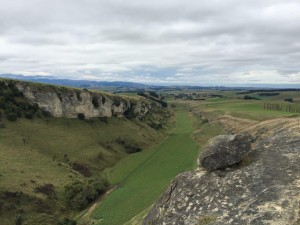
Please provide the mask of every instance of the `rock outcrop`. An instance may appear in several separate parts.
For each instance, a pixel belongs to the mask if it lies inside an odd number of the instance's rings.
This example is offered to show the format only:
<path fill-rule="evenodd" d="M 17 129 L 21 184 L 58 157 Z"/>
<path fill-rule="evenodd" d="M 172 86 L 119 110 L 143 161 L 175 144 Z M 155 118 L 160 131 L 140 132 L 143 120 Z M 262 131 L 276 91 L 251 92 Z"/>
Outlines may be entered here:
<path fill-rule="evenodd" d="M 218 225 L 228 224 L 235 225 L 262 225 L 266 224 L 275 225 L 298 225 L 300 221 L 300 150 L 300 137 L 299 133 L 292 133 L 289 129 L 283 128 L 270 135 L 258 139 L 254 145 L 253 149 L 247 157 L 240 164 L 232 166 L 222 170 L 217 170 L 209 172 L 201 168 L 195 171 L 182 173 L 175 178 L 169 188 L 165 191 L 145 218 L 143 224 L 146 225 L 172 225 L 182 225 L 186 224 L 193 225 L 199 225 L 203 224 Z"/>
<path fill-rule="evenodd" d="M 200 165 L 207 170 L 210 171 L 226 167 L 232 165 L 241 161 L 251 150 L 251 142 L 250 144 L 251 136 L 244 134 L 240 134 L 238 135 L 220 135 L 213 138 L 209 140 L 207 144 L 203 149 L 199 158 L 198 163 Z"/>
<path fill-rule="evenodd" d="M 15 84 L 18 89 L 22 92 L 27 99 L 33 103 L 36 103 L 42 109 L 50 113 L 56 117 L 63 117 L 76 118 L 79 113 L 84 113 L 85 118 L 102 117 L 109 117 L 113 116 L 120 117 L 130 114 L 140 118 L 145 116 L 152 107 L 158 107 L 153 103 L 146 100 L 140 100 L 96 92 L 85 89 L 81 89 L 67 88 L 49 85 L 37 84 L 26 82 L 17 82 L 16 80 Z"/>

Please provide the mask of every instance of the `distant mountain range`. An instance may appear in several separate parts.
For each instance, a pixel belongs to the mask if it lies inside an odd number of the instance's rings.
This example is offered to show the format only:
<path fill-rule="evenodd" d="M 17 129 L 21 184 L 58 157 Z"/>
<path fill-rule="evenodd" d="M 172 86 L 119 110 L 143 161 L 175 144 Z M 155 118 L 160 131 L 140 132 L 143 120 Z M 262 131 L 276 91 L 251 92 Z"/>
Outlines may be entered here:
<path fill-rule="evenodd" d="M 280 90 L 284 89 L 289 90 L 299 90 L 299 84 L 280 85 L 262 84 L 254 84 L 250 86 L 246 87 L 237 87 L 215 86 L 204 86 L 176 85 L 148 85 L 140 83 L 129 82 L 121 81 L 102 81 L 82 80 L 62 79 L 52 76 L 32 75 L 26 76 L 19 74 L 0 74 L 0 77 L 4 78 L 20 80 L 33 82 L 44 83 L 63 86 L 75 87 L 80 88 L 95 89 L 107 91 L 115 93 L 124 92 L 137 92 L 147 90 L 161 91 L 172 90 L 210 90 L 237 90 L 252 90 L 257 91 Z"/>
<path fill-rule="evenodd" d="M 61 79 L 51 76 L 29 76 L 10 74 L 0 74 L 0 77 L 19 80 L 35 82 L 51 84 L 58 85 L 74 87 L 85 88 L 93 88 L 114 87 L 130 88 L 139 89 L 143 89 L 149 87 L 148 85 L 137 83 L 130 82 L 116 81 L 109 82 L 105 81 L 99 81 L 81 80 Z"/>

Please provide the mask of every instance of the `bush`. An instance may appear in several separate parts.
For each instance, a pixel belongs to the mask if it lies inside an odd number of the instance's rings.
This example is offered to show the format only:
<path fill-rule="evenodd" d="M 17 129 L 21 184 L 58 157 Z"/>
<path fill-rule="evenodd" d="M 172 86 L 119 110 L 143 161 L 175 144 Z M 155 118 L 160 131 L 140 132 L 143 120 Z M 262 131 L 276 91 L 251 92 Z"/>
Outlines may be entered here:
<path fill-rule="evenodd" d="M 157 98 L 159 98 L 159 96 L 156 92 L 152 91 L 150 91 L 149 94 L 154 97 Z"/>
<path fill-rule="evenodd" d="M 100 195 L 106 191 L 109 185 L 108 181 L 104 178 L 100 178 L 96 180 L 89 180 L 85 182 L 78 181 L 74 181 L 74 182 L 65 186 L 65 196 L 68 203 L 71 208 L 80 210 L 85 208 Z"/>
<path fill-rule="evenodd" d="M 283 100 L 291 103 L 293 103 L 293 98 L 287 98 Z"/>
<path fill-rule="evenodd" d="M 32 119 L 34 115 L 34 113 L 29 111 L 30 112 L 25 112 L 25 118 L 30 119 Z"/>
<path fill-rule="evenodd" d="M 108 123 L 108 118 L 106 117 L 99 117 L 99 119 L 101 122 Z"/>
<path fill-rule="evenodd" d="M 16 214 L 15 219 L 15 225 L 22 225 L 23 221 L 23 218 L 21 214 Z"/>
<path fill-rule="evenodd" d="M 56 194 L 55 189 L 53 184 L 47 183 L 49 184 L 45 184 L 41 186 L 35 188 L 35 191 L 38 192 L 42 193 L 48 196 L 52 196 Z"/>
<path fill-rule="evenodd" d="M 91 177 L 92 174 L 88 167 L 79 163 L 73 163 L 72 165 L 72 169 L 80 173 L 84 176 L 87 177 Z"/>
<path fill-rule="evenodd" d="M 78 119 L 83 120 L 85 119 L 85 117 L 84 113 L 78 113 Z"/>
<path fill-rule="evenodd" d="M 8 120 L 13 121 L 17 120 L 18 115 L 16 113 L 12 112 L 8 113 L 7 112 L 6 116 Z"/>
<path fill-rule="evenodd" d="M 167 102 L 164 101 L 160 101 L 161 106 L 164 107 L 168 107 L 168 106 Z"/>
<path fill-rule="evenodd" d="M 76 221 L 68 218 L 66 218 L 61 221 L 56 224 L 58 225 L 75 225 L 78 223 Z"/>
<path fill-rule="evenodd" d="M 127 140 L 120 138 L 119 137 L 116 141 L 116 142 L 124 147 L 127 153 L 130 153 L 128 154 L 139 152 L 143 150 L 138 146 L 130 143 L 129 144 Z"/>
<path fill-rule="evenodd" d="M 131 145 L 127 144 L 126 146 L 125 144 L 125 148 L 126 152 L 130 154 L 135 153 L 142 151 L 142 150 L 139 146 Z"/>
<path fill-rule="evenodd" d="M 247 95 L 245 95 L 244 98 L 244 100 L 261 100 L 261 99 Z"/>
<path fill-rule="evenodd" d="M 157 130 L 162 128 L 162 124 L 160 123 L 153 122 L 149 122 L 148 125 L 152 128 Z"/>

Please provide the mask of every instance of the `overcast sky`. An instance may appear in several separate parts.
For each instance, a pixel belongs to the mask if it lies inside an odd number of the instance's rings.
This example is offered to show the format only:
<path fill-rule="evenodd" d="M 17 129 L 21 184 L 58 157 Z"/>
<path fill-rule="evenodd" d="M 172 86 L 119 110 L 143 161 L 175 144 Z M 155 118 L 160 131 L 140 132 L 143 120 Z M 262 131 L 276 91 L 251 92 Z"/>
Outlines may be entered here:
<path fill-rule="evenodd" d="M 30 75 L 49 75 L 65 78 L 100 80 L 120 80 L 146 83 L 214 85 L 257 84 L 271 83 L 275 84 L 290 83 L 300 83 L 300 1 L 284 0 L 183 0 L 78 0 L 1 0 L 0 9 L 0 74 L 7 73 Z"/>

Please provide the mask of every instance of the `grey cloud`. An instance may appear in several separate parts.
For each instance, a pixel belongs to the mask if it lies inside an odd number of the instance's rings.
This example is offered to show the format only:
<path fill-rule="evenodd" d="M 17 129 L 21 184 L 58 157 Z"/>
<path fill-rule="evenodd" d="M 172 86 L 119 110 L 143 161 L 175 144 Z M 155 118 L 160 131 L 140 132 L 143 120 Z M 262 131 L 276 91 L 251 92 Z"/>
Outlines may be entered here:
<path fill-rule="evenodd" d="M 0 73 L 13 73 L 20 70 L 29 73 L 42 72 L 53 75 L 65 77 L 92 77 L 100 79 L 129 79 L 150 82 L 165 82 L 169 81 L 189 83 L 202 82 L 222 84 L 228 82 L 241 82 L 244 78 L 241 74 L 246 73 L 250 74 L 249 82 L 267 82 L 261 76 L 270 77 L 275 76 L 274 82 L 295 82 L 300 68 L 300 22 L 300 2 L 291 0 L 284 1 L 274 0 L 257 1 L 221 0 L 204 1 L 188 0 L 154 0 L 150 1 L 138 0 L 125 1 L 121 0 L 88 0 L 84 1 L 76 0 L 54 0 L 50 1 L 32 0 L 15 0 L 3 2 L 0 6 L 0 38 L 1 60 Z M 155 72 L 147 71 L 153 67 Z"/>

